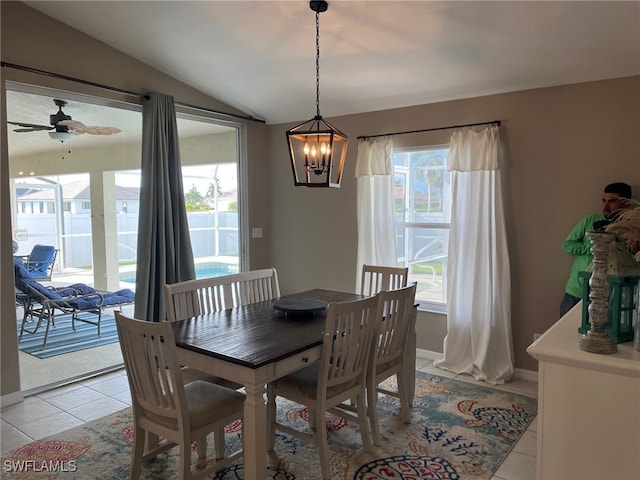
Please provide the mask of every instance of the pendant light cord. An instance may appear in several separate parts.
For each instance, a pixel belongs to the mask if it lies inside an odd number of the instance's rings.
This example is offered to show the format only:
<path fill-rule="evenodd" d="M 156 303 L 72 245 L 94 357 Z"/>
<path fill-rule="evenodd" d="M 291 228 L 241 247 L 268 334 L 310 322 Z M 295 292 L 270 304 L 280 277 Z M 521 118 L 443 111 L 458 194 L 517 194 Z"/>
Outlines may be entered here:
<path fill-rule="evenodd" d="M 317 117 L 320 117 L 320 102 L 319 98 L 320 96 L 319 63 L 320 54 L 319 37 L 319 11 L 316 11 L 316 107 Z"/>

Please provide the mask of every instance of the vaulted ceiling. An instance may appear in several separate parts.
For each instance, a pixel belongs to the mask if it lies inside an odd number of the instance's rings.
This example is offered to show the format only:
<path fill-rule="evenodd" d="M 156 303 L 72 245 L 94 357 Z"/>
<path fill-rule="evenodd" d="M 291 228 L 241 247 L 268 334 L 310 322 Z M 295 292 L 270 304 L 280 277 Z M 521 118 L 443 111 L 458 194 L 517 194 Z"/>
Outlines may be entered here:
<path fill-rule="evenodd" d="M 455 1 L 364 1 L 330 0 L 328 10 L 320 14 L 320 109 L 324 118 L 541 87 L 640 75 L 640 1 L 519 2 Z M 25 1 L 27 5 L 244 112 L 273 124 L 305 121 L 316 114 L 315 14 L 306 0 L 279 1 Z M 140 113 L 93 104 L 76 95 L 63 111 L 88 125 L 115 126 L 123 131 L 113 138 L 85 134 L 74 141 L 76 146 L 140 138 Z M 53 97 L 44 92 L 11 92 L 7 99 L 7 120 L 48 125 L 49 115 L 56 112 Z M 9 145 L 12 155 L 61 148 L 48 138 L 47 132 L 15 133 L 10 125 Z M 196 121 L 182 127 L 202 127 Z"/>
<path fill-rule="evenodd" d="M 640 74 L 640 1 L 539 1 L 535 2 L 441 1 L 362 1 L 330 0 L 328 10 L 320 15 L 320 106 L 322 115 L 328 117 L 541 87 L 636 75 Z M 316 114 L 315 15 L 306 0 L 275 1 L 28 1 L 24 3 L 244 112 L 266 120 L 269 124 L 304 121 Z"/>

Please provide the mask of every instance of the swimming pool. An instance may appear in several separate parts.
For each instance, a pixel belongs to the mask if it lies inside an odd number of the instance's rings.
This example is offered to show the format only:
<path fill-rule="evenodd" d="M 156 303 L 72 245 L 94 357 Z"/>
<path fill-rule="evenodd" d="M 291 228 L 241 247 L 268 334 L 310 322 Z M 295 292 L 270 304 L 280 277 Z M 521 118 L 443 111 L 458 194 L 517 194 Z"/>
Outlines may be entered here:
<path fill-rule="evenodd" d="M 196 278 L 208 278 L 240 272 L 238 265 L 216 262 L 203 262 L 195 265 L 196 273 Z M 119 277 L 121 282 L 135 284 L 136 280 L 136 274 L 135 270 L 130 272 L 122 272 Z"/>

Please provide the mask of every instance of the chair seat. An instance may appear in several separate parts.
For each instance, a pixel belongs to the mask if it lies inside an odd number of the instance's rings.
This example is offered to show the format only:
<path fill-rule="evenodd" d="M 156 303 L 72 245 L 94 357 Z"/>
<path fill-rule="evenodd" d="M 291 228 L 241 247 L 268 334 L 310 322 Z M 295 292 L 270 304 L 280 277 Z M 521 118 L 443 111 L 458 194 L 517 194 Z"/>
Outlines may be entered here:
<path fill-rule="evenodd" d="M 237 390 L 243 387 L 243 385 L 225 379 L 187 366 L 183 366 L 181 370 L 183 381 L 185 385 L 198 380 L 214 383 L 234 390 Z"/>
<path fill-rule="evenodd" d="M 221 417 L 227 417 L 243 407 L 245 395 L 237 391 L 228 389 L 216 384 L 204 381 L 197 380 L 185 385 L 185 390 L 188 408 L 191 430 L 197 430 L 205 425 L 213 423 L 217 419 Z M 146 416 L 151 420 L 164 426 L 171 429 L 177 429 L 178 427 L 176 419 L 153 414 L 154 413 L 146 412 Z"/>
<path fill-rule="evenodd" d="M 382 363 L 378 363 L 376 370 L 378 376 L 397 367 L 402 364 L 402 358 L 399 357 L 392 360 Z M 389 377 L 391 375 L 387 375 L 383 380 Z"/>
<path fill-rule="evenodd" d="M 275 389 L 283 396 L 291 399 L 295 401 L 295 397 L 316 400 L 317 394 L 317 385 L 319 373 L 319 362 L 310 366 L 292 373 L 286 376 L 276 380 L 272 383 Z M 333 397 L 357 385 L 357 379 L 352 380 L 354 381 L 327 388 L 326 393 L 326 397 Z"/>

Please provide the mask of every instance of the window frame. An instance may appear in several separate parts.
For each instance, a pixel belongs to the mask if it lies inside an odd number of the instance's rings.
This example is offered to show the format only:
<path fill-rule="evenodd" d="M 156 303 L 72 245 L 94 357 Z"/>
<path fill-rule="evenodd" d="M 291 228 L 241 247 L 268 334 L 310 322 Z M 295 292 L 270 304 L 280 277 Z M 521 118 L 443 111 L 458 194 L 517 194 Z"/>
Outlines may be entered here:
<path fill-rule="evenodd" d="M 442 182 L 445 188 L 442 194 L 445 203 L 442 205 L 445 222 L 431 221 L 427 222 L 407 220 L 407 211 L 410 207 L 411 193 L 407 190 L 407 186 L 411 180 L 411 165 L 398 167 L 395 162 L 397 153 L 414 153 L 438 150 L 446 150 L 449 155 L 450 143 L 425 144 L 427 145 L 394 147 L 393 151 L 394 179 L 394 191 L 396 187 L 396 174 L 404 175 L 404 186 L 403 184 L 405 210 L 402 216 L 405 221 L 400 221 L 394 207 L 397 241 L 400 242 L 400 237 L 404 238 L 405 245 L 404 254 L 398 252 L 397 265 L 409 266 L 409 281 L 413 281 L 411 269 L 407 255 L 408 239 L 411 229 L 434 229 L 443 230 L 447 239 L 450 228 L 450 217 L 452 201 L 451 182 L 451 175 L 447 168 L 445 158 L 444 173 L 449 177 Z M 448 241 L 445 245 L 446 254 L 443 259 L 442 285 L 443 283 L 442 302 L 422 299 L 417 298 L 418 310 L 435 313 L 445 314 L 447 310 L 446 265 L 448 253 Z M 448 195 L 448 201 L 444 199 L 444 195 Z"/>

